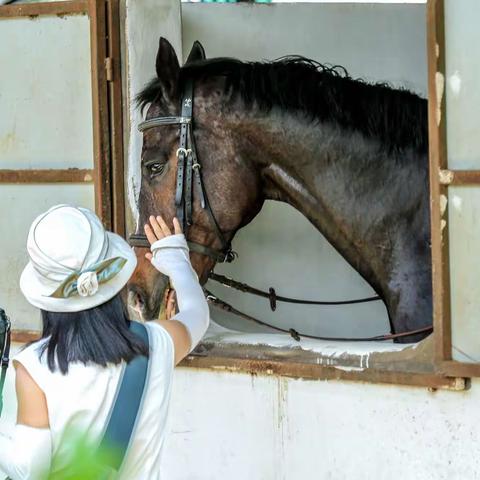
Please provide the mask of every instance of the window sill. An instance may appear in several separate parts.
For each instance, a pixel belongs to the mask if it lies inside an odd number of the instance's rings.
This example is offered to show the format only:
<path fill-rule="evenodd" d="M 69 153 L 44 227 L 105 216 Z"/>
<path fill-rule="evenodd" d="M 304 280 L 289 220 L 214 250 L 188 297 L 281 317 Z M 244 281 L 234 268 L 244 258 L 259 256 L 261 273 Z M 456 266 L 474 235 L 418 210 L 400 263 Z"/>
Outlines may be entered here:
<path fill-rule="evenodd" d="M 241 372 L 253 374 L 282 376 L 315 380 L 342 380 L 405 385 L 460 391 L 465 390 L 468 385 L 464 377 L 449 377 L 436 372 L 433 365 L 433 338 L 430 337 L 418 344 L 402 345 L 390 343 L 368 342 L 324 342 L 305 339 L 297 342 L 287 335 L 232 332 L 222 328 L 214 326 L 194 352 L 181 363 L 180 367 L 207 369 L 218 371 Z"/>

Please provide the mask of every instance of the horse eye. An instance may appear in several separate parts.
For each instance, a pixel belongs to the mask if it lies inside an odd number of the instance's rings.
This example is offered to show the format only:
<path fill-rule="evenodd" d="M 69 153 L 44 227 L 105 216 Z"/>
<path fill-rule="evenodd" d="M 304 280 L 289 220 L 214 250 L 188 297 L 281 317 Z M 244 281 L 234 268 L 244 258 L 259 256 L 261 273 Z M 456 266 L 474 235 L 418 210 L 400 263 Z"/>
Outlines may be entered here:
<path fill-rule="evenodd" d="M 152 177 L 160 174 L 163 172 L 165 165 L 159 162 L 155 162 L 148 165 L 147 164 L 147 168 L 149 172 Z"/>

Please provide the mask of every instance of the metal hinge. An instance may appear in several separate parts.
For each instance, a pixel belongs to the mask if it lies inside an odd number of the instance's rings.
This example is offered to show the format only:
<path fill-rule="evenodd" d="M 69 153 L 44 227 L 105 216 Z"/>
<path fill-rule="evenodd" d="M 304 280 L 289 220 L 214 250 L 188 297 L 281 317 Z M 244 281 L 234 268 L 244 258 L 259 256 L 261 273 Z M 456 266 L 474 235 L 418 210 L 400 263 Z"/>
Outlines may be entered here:
<path fill-rule="evenodd" d="M 113 75 L 113 60 L 111 57 L 107 57 L 105 60 L 106 80 L 108 81 L 112 81 L 114 80 Z"/>

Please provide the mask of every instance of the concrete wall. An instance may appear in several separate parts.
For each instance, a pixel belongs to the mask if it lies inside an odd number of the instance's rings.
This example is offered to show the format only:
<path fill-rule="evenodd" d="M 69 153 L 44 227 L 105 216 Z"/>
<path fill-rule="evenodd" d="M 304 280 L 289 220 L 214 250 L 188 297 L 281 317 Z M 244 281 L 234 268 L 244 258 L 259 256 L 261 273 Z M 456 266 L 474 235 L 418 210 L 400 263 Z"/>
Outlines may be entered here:
<path fill-rule="evenodd" d="M 352 76 L 374 81 L 387 81 L 396 86 L 404 86 L 426 97 L 427 82 L 425 5 L 333 4 L 291 4 L 259 5 L 201 4 L 183 3 L 182 8 L 183 57 L 187 56 L 193 42 L 199 39 L 204 46 L 208 57 L 231 56 L 246 60 L 274 59 L 287 54 L 300 54 L 324 63 L 338 64 L 347 68 Z M 270 201 L 253 222 L 238 234 L 233 244 L 240 257 L 234 264 L 217 266 L 216 271 L 253 284 L 263 289 L 274 286 L 279 294 L 303 298 L 337 300 L 371 296 L 374 292 L 302 215 L 286 205 Z M 281 304 L 276 312 L 271 312 L 267 301 L 220 287 L 208 286 L 221 297 L 242 311 L 287 328 L 294 327 L 304 333 L 335 336 L 360 336 L 381 334 L 388 331 L 386 311 L 381 302 L 359 305 L 336 307 L 310 307 Z M 254 331 L 259 329 L 242 320 L 214 311 L 214 320 L 235 330 Z"/>
<path fill-rule="evenodd" d="M 179 368 L 176 372 L 171 407 L 170 429 L 162 464 L 163 478 L 170 480 L 290 480 L 310 479 L 329 480 L 474 480 L 480 478 L 480 459 L 478 455 L 480 412 L 480 382 L 474 381 L 471 389 L 465 392 L 429 391 L 425 389 L 329 381 L 307 381 L 242 374 L 188 370 Z M 0 427 L 0 434 L 8 434 L 14 426 L 15 412 L 13 370 L 7 376 L 4 413 Z"/>

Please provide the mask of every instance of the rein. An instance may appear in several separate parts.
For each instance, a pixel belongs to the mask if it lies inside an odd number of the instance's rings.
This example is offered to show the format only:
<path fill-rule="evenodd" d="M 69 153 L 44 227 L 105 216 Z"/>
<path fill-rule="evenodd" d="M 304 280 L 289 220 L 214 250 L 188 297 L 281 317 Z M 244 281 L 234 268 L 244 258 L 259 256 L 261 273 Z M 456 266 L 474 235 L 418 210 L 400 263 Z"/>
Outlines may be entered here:
<path fill-rule="evenodd" d="M 267 323 L 247 314 L 236 309 L 232 306 L 206 290 L 207 295 L 207 299 L 212 305 L 221 310 L 257 324 L 264 326 L 283 333 L 288 333 L 291 337 L 297 341 L 300 341 L 302 337 L 312 339 L 326 341 L 348 341 L 352 342 L 371 341 L 387 341 L 433 331 L 433 327 L 426 327 L 401 333 L 380 335 L 367 337 L 335 337 L 317 336 L 301 333 L 292 328 L 286 329 Z"/>
<path fill-rule="evenodd" d="M 186 238 L 189 228 L 193 223 L 193 192 L 195 185 L 199 195 L 201 208 L 206 211 L 217 237 L 221 244 L 221 249 L 217 250 L 201 244 L 187 240 L 188 248 L 193 252 L 210 257 L 217 263 L 232 262 L 237 256 L 221 230 L 209 202 L 196 149 L 195 140 L 193 133 L 193 81 L 189 78 L 185 83 L 181 104 L 181 116 L 156 117 L 144 121 L 139 124 L 138 129 L 142 133 L 149 129 L 163 126 L 180 125 L 180 134 L 179 147 L 176 152 L 177 160 L 177 171 L 175 199 L 176 214 Z M 312 305 L 342 305 L 357 304 L 381 300 L 379 296 L 343 301 L 322 301 L 297 299 L 277 295 L 274 288 L 270 287 L 269 292 L 263 291 L 251 286 L 211 272 L 209 278 L 222 284 L 240 291 L 269 299 L 271 310 L 275 311 L 277 302 Z M 207 291 L 207 299 L 216 307 L 245 319 L 281 332 L 288 333 L 299 342 L 302 337 L 323 340 L 359 341 L 384 341 L 418 334 L 434 330 L 430 327 L 394 334 L 388 334 L 371 337 L 357 338 L 346 338 L 324 337 L 301 334 L 292 328 L 287 330 L 264 322 L 237 310 L 233 307 Z M 150 244 L 145 235 L 136 233 L 129 237 L 129 242 L 133 247 L 150 248 Z"/>
<path fill-rule="evenodd" d="M 305 300 L 281 296 L 277 295 L 274 288 L 270 287 L 268 292 L 263 291 L 249 285 L 221 275 L 211 272 L 209 278 L 227 287 L 233 288 L 242 292 L 251 294 L 269 299 L 272 312 L 276 310 L 276 303 L 280 302 L 296 304 L 313 305 L 347 305 L 364 303 L 381 300 L 380 296 L 375 296 L 358 299 L 339 301 L 327 301 Z"/>

